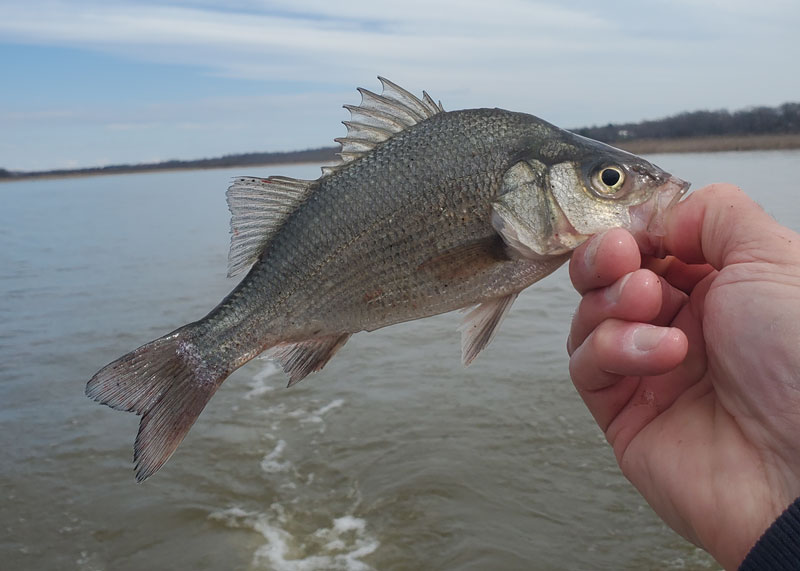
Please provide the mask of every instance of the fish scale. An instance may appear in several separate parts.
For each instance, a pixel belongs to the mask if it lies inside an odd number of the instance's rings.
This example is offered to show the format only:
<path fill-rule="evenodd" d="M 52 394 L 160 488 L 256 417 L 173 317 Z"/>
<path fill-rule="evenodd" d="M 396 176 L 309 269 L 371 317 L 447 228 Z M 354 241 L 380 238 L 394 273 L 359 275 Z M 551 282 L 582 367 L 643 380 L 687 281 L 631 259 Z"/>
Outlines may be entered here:
<path fill-rule="evenodd" d="M 362 105 L 349 107 L 348 136 L 337 140 L 342 144 L 341 164 L 323 168 L 323 175 L 314 182 L 281 177 L 236 179 L 228 191 L 232 233 L 229 276 L 250 266 L 249 272 L 225 299 L 207 315 L 137 349 L 104 367 L 87 383 L 86 395 L 114 408 L 132 411 L 142 416 L 134 448 L 135 476 L 141 481 L 156 472 L 173 453 L 218 387 L 231 372 L 264 351 L 280 362 L 292 384 L 324 366 L 352 334 L 471 306 L 461 325 L 463 363 L 469 364 L 490 342 L 520 291 L 562 266 L 574 248 L 592 234 L 617 225 L 630 229 L 645 248 L 658 243 L 664 212 L 689 186 L 640 158 L 562 130 L 532 115 L 496 109 L 475 109 L 447 112 L 425 93 L 422 100 L 383 78 L 381 96 L 360 88 Z"/>

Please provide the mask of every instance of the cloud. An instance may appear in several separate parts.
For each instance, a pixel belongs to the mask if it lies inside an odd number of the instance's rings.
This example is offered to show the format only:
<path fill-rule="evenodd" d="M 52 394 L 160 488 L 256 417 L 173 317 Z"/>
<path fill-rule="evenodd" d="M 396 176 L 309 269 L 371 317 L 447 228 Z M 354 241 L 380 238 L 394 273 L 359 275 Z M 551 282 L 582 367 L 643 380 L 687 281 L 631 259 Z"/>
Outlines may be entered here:
<path fill-rule="evenodd" d="M 7 6 L 1 26 L 11 38 L 107 44 L 216 45 L 253 49 L 268 47 L 299 49 L 335 48 L 339 53 L 360 51 L 364 42 L 380 37 L 405 39 L 417 36 L 431 39 L 431 33 L 445 37 L 493 36 L 506 37 L 509 32 L 522 32 L 534 37 L 536 31 L 554 36 L 564 29 L 596 30 L 605 23 L 602 19 L 580 12 L 551 5 L 520 0 L 498 0 L 487 12 L 485 2 L 434 3 L 411 0 L 401 3 L 381 3 L 357 1 L 338 3 L 312 1 L 298 2 L 270 2 L 267 9 L 261 4 L 241 5 L 241 11 L 230 11 L 230 5 L 214 8 L 204 4 L 182 6 L 141 3 L 76 1 L 67 3 L 49 2 L 37 9 L 35 0 L 26 3 Z"/>
<path fill-rule="evenodd" d="M 456 104 L 477 102 L 518 105 L 525 99 L 547 107 L 572 98 L 602 106 L 622 96 L 660 98 L 679 75 L 688 84 L 710 74 L 741 81 L 741 63 L 751 64 L 757 42 L 772 42 L 776 63 L 789 63 L 787 42 L 796 42 L 786 22 L 792 15 L 800 17 L 800 10 L 787 0 L 764 0 L 756 6 L 746 0 L 701 2 L 688 0 L 642 4 L 629 1 L 560 3 L 543 1 L 510 0 L 443 2 L 412 0 L 393 2 L 319 0 L 215 3 L 198 1 L 173 3 L 72 1 L 67 3 L 27 1 L 5 5 L 0 32 L 5 41 L 82 47 L 123 55 L 130 59 L 194 66 L 216 76 L 278 83 L 290 81 L 331 86 L 354 86 L 377 74 L 454 96 Z M 739 34 L 746 29 L 746 42 Z"/>
<path fill-rule="evenodd" d="M 69 109 L 51 109 L 47 110 L 17 111 L 0 111 L 0 124 L 4 124 L 34 122 L 45 122 L 72 121 L 80 118 L 80 116 L 75 110 Z"/>
<path fill-rule="evenodd" d="M 147 100 L 138 100 L 133 77 L 134 94 L 81 100 L 78 87 L 70 104 L 59 98 L 58 86 L 0 111 L 1 137 L 13 137 L 19 154 L 44 153 L 46 144 L 61 145 L 52 152 L 75 151 L 74 139 L 97 140 L 99 146 L 121 145 L 113 161 L 143 144 L 150 154 L 187 157 L 253 150 L 282 150 L 322 145 L 343 134 L 338 122 L 347 116 L 340 105 L 359 102 L 355 86 L 380 89 L 374 77 L 382 74 L 418 94 L 424 89 L 450 109 L 491 105 L 533 113 L 565 127 L 657 117 L 694 108 L 737 108 L 753 104 L 775 104 L 797 98 L 800 88 L 794 57 L 799 47 L 794 24 L 800 20 L 800 3 L 790 0 L 666 0 L 640 1 L 468 0 L 457 2 L 404 1 L 400 2 L 305 0 L 248 1 L 174 0 L 170 2 L 74 0 L 69 2 L 32 0 L 4 3 L 0 33 L 3 43 L 79 48 L 137 62 L 155 63 L 218 82 L 210 92 L 202 92 L 210 83 L 197 82 L 197 92 L 183 92 L 166 102 L 158 84 L 146 87 Z M 247 84 L 246 94 L 236 91 Z"/>
<path fill-rule="evenodd" d="M 307 0 L 300 2 L 237 2 L 229 5 L 185 2 L 169 5 L 152 3 L 73 1 L 39 3 L 34 0 L 5 7 L 0 29 L 6 41 L 34 42 L 87 47 L 124 53 L 131 57 L 201 66 L 224 76 L 258 79 L 340 81 L 343 69 L 356 74 L 380 71 L 387 67 L 434 76 L 446 69 L 450 74 L 487 76 L 502 80 L 525 72 L 523 64 L 556 65 L 566 58 L 585 58 L 589 63 L 624 54 L 635 59 L 644 56 L 659 59 L 679 53 L 690 55 L 694 43 L 676 44 L 670 27 L 648 19 L 642 11 L 624 3 L 603 3 L 604 9 L 579 1 L 573 9 L 556 3 L 519 0 L 466 0 L 459 2 L 434 2 L 415 0 L 396 2 Z M 714 7 L 717 18 L 746 9 L 745 2 L 720 2 Z M 696 4 L 684 0 L 684 11 L 697 16 Z M 636 35 L 636 50 L 632 53 L 628 40 Z M 643 22 L 648 34 L 640 36 Z"/>
<path fill-rule="evenodd" d="M 328 81 L 339 78 L 342 68 L 376 71 L 389 65 L 410 69 L 462 71 L 480 69 L 483 73 L 508 67 L 496 63 L 543 59 L 555 53 L 594 54 L 613 50 L 621 39 L 614 19 L 548 4 L 515 0 L 495 0 L 488 11 L 485 2 L 434 3 L 411 0 L 402 3 L 350 2 L 271 2 L 267 11 L 255 3 L 238 3 L 239 12 L 189 4 L 166 6 L 144 3 L 97 3 L 80 1 L 67 3 L 48 3 L 45 9 L 31 9 L 35 2 L 19 3 L 5 8 L 0 28 L 6 40 L 88 47 L 125 53 L 132 57 L 203 66 L 223 75 L 256 79 L 306 80 L 312 75 Z"/>
<path fill-rule="evenodd" d="M 564 98 L 556 92 L 570 92 L 599 101 L 610 95 L 601 85 L 615 65 L 613 60 L 628 51 L 628 33 L 636 29 L 612 11 L 563 7 L 560 3 L 511 0 L 444 2 L 403 1 L 390 3 L 367 1 L 240 2 L 229 5 L 185 2 L 168 5 L 153 3 L 75 1 L 38 3 L 34 0 L 7 6 L 0 22 L 0 34 L 8 41 L 80 47 L 120 54 L 130 59 L 194 66 L 218 77 L 265 81 L 274 84 L 288 81 L 351 88 L 380 73 L 419 90 L 436 91 L 457 106 L 494 103 L 519 107 L 520 102 Z M 683 50 L 688 56 L 692 46 L 675 46 L 664 34 L 652 32 L 637 39 L 637 53 L 625 55 L 632 60 L 649 57 L 653 66 Z"/>

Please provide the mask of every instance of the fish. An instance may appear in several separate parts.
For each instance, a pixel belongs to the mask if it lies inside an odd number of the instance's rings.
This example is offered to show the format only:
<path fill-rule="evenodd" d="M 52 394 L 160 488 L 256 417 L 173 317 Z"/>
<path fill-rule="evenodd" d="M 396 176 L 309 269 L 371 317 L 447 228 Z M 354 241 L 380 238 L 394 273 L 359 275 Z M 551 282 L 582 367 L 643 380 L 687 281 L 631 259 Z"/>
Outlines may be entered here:
<path fill-rule="evenodd" d="M 223 381 L 235 370 L 262 353 L 278 361 L 292 385 L 324 367 L 353 334 L 460 309 L 466 311 L 461 326 L 462 362 L 467 366 L 489 344 L 520 292 L 566 263 L 575 248 L 596 233 L 618 226 L 629 229 L 645 252 L 660 253 L 667 213 L 690 185 L 637 156 L 559 128 L 533 115 L 493 108 L 447 111 L 424 91 L 421 98 L 380 76 L 381 94 L 360 88 L 361 104 L 344 106 L 350 113 L 337 164 L 323 167 L 318 180 L 303 180 L 280 176 L 235 178 L 227 191 L 231 236 L 227 275 L 247 274 L 219 304 L 204 316 L 136 349 L 100 369 L 86 385 L 86 395 L 97 402 L 141 416 L 134 448 L 134 475 L 140 483 L 158 471 L 174 452 Z"/>

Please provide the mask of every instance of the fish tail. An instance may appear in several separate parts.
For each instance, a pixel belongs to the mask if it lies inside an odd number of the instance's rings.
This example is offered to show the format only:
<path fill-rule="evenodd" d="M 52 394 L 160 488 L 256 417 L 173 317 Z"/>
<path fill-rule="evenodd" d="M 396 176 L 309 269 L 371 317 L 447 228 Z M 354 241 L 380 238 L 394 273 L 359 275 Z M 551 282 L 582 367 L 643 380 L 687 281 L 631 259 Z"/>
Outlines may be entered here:
<path fill-rule="evenodd" d="M 210 399 L 229 373 L 218 373 L 204 361 L 197 347 L 189 340 L 185 326 L 170 334 L 148 343 L 104 367 L 86 385 L 86 395 L 94 400 L 118 410 L 134 412 L 142 417 L 134 447 L 135 478 L 140 482 L 152 475 L 170 458 Z"/>

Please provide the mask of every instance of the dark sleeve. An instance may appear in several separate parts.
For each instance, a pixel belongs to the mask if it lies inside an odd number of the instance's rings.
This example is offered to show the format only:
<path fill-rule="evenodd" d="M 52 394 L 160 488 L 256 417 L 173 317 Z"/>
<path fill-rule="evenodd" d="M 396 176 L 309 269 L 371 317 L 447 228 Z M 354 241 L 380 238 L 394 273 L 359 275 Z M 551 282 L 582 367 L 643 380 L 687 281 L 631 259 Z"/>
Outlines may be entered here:
<path fill-rule="evenodd" d="M 791 504 L 765 532 L 750 551 L 740 566 L 738 571 L 762 571 L 766 570 L 789 571 L 800 569 L 800 497 Z"/>

